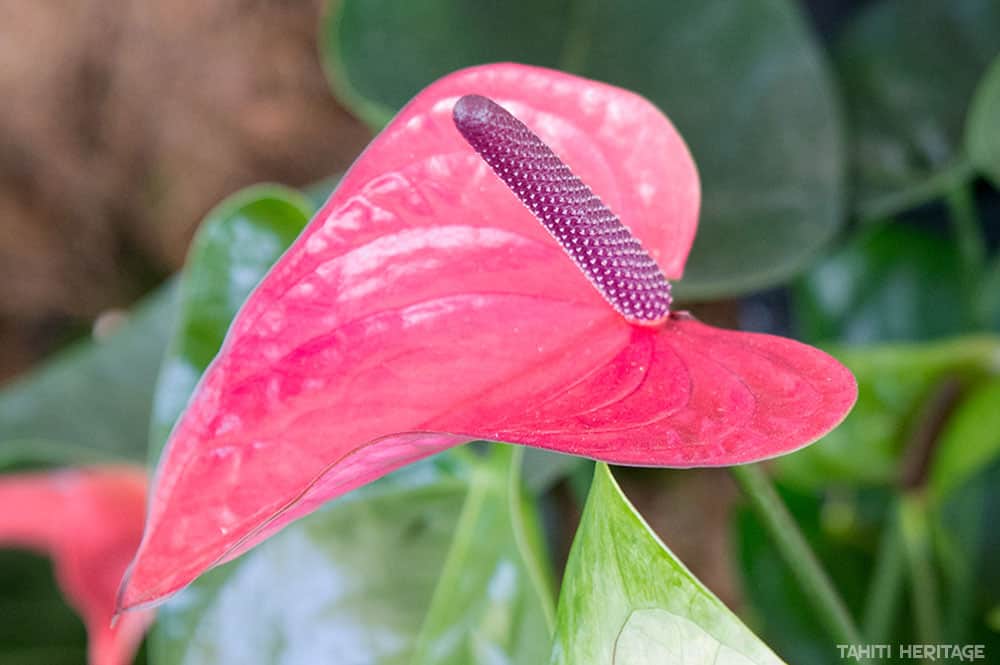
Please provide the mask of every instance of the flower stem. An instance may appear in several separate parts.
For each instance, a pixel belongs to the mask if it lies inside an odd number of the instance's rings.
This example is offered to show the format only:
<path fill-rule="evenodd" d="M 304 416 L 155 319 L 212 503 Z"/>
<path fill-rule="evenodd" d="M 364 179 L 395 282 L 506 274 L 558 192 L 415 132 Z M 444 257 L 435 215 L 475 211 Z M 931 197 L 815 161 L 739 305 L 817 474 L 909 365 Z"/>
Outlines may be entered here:
<path fill-rule="evenodd" d="M 862 203 L 858 211 L 861 221 L 866 223 L 884 220 L 937 199 L 969 181 L 973 176 L 975 171 L 971 164 L 964 160 L 959 160 L 922 181 L 903 190 L 882 196 L 877 199 Z"/>
<path fill-rule="evenodd" d="M 871 643 L 887 643 L 897 610 L 904 579 L 904 561 L 899 520 L 899 506 L 892 504 L 879 547 L 866 602 L 864 616 L 864 635 Z"/>
<path fill-rule="evenodd" d="M 975 314 L 980 325 L 986 328 L 992 328 L 1000 319 L 1000 300 L 995 296 L 1000 288 L 1000 253 L 997 253 L 984 268 L 983 276 L 976 291 Z"/>
<path fill-rule="evenodd" d="M 757 465 L 730 466 L 731 473 L 750 501 L 755 511 L 769 532 L 783 559 L 789 567 L 831 636 L 840 644 L 862 644 L 861 635 L 846 606 L 765 472 Z"/>
<path fill-rule="evenodd" d="M 965 182 L 956 186 L 947 193 L 946 202 L 953 228 L 953 232 L 966 270 L 970 275 L 975 276 L 982 270 L 986 259 L 986 246 L 982 231 L 977 216 L 975 203 L 970 184 Z"/>
<path fill-rule="evenodd" d="M 915 624 L 918 639 L 925 643 L 937 643 L 941 636 L 941 625 L 936 584 L 931 559 L 929 526 L 926 506 L 922 496 L 911 492 L 904 495 L 900 508 L 900 525 L 902 536 L 902 542 L 910 573 Z"/>

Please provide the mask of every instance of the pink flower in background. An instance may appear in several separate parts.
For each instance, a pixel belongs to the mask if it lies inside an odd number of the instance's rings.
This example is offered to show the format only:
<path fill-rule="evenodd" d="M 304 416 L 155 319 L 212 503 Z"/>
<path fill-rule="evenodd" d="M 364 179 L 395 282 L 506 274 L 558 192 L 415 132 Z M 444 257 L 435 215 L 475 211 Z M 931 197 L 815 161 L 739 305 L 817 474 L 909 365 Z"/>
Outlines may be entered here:
<path fill-rule="evenodd" d="M 124 665 L 131 662 L 153 617 L 152 611 L 140 611 L 123 616 L 116 626 L 111 625 L 119 582 L 142 536 L 145 507 L 146 475 L 144 469 L 127 467 L 97 467 L 47 472 L 0 475 L 0 546 L 30 549 L 53 558 L 56 578 L 68 601 L 82 616 L 89 636 L 88 652 L 90 665 Z"/>
<path fill-rule="evenodd" d="M 711 328 L 682 313 L 671 312 L 664 279 L 679 279 L 696 230 L 700 197 L 697 173 L 689 152 L 670 122 L 649 102 L 626 90 L 549 70 L 504 63 L 449 74 L 420 93 L 366 149 L 319 214 L 248 299 L 166 446 L 153 484 L 146 532 L 120 598 L 123 609 L 152 604 L 179 590 L 214 565 L 233 558 L 324 502 L 428 455 L 476 439 L 519 443 L 621 464 L 684 467 L 740 464 L 784 454 L 814 441 L 839 423 L 855 401 L 856 387 L 850 373 L 830 356 L 789 339 Z M 610 258 L 627 256 L 635 294 L 622 296 L 613 272 L 587 268 L 587 243 L 574 248 L 580 224 L 592 224 Z M 493 99 L 516 119 L 506 139 L 489 134 L 509 120 L 502 111 L 480 127 L 475 116 L 488 106 L 455 105 L 469 93 Z M 572 178 L 523 132 L 520 120 L 576 174 Z M 553 185 L 552 200 L 533 208 L 538 184 Z M 636 315 L 655 291 L 653 315 Z M 591 189 L 608 210 L 587 198 Z"/>

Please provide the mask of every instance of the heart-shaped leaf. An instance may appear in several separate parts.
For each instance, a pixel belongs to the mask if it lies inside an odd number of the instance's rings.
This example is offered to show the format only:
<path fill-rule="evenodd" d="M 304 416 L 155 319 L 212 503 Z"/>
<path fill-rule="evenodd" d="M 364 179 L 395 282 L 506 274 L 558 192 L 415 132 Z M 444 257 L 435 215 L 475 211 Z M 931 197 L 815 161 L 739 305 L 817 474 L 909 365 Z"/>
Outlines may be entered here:
<path fill-rule="evenodd" d="M 451 122 L 456 98 L 473 90 L 503 101 L 560 153 L 645 245 L 668 277 L 681 273 L 696 221 L 698 186 L 690 156 L 667 120 L 646 101 L 626 91 L 560 73 L 516 65 L 496 65 L 457 72 L 423 91 L 368 148 L 323 209 L 244 304 L 161 457 L 143 542 L 122 597 L 125 608 L 162 599 L 213 565 L 232 559 L 320 504 L 434 453 L 474 439 L 509 441 L 621 463 L 682 466 L 734 464 L 779 455 L 810 443 L 840 422 L 856 397 L 853 377 L 833 358 L 791 340 L 715 329 L 678 313 L 659 326 L 633 325 L 613 310 L 545 229 L 478 157 Z"/>
<path fill-rule="evenodd" d="M 62 353 L 38 370 L 14 382 L 0 393 L 0 467 L 23 463 L 82 464 L 122 461 L 141 462 L 145 460 L 145 445 L 154 383 L 166 342 L 166 334 L 173 315 L 171 286 L 162 288 L 136 307 L 122 327 L 104 339 L 82 342 Z"/>
<path fill-rule="evenodd" d="M 854 19 L 845 33 L 837 52 L 837 63 L 843 80 L 852 132 L 851 156 L 860 215 L 867 218 L 887 217 L 942 194 L 970 177 L 972 172 L 961 149 L 967 110 L 975 87 L 988 66 L 1000 50 L 996 35 L 1000 33 L 1000 6 L 992 0 L 887 0 L 873 4 Z"/>
<path fill-rule="evenodd" d="M 438 0 L 400 5 L 390 0 L 344 0 L 335 4 L 323 31 L 323 53 L 333 87 L 343 101 L 376 129 L 423 86 L 457 68 L 488 62 L 510 60 L 558 68 L 636 90 L 669 114 L 690 144 L 703 178 L 706 195 L 701 230 L 679 293 L 686 298 L 706 298 L 741 293 L 781 281 L 796 271 L 831 237 L 841 220 L 843 151 L 834 93 L 818 47 L 794 7 L 784 0 L 736 4 L 722 0 L 623 3 L 580 0 L 511 0 L 472 7 L 460 0 Z"/>
<path fill-rule="evenodd" d="M 979 84 L 973 97 L 966 126 L 965 147 L 970 159 L 975 167 L 991 179 L 995 187 L 1000 188 L 1000 55 L 998 55 Z"/>
<path fill-rule="evenodd" d="M 579 528 L 569 558 L 558 605 L 556 638 L 550 663 L 554 665 L 576 665 L 584 663 L 613 663 L 617 665 L 676 664 L 691 665 L 758 664 L 782 662 L 678 561 L 624 497 L 606 465 L 598 464 Z"/>
<path fill-rule="evenodd" d="M 0 546 L 25 548 L 49 555 L 54 559 L 57 579 L 69 601 L 83 617 L 89 634 L 89 662 L 93 665 L 126 665 L 131 662 L 152 617 L 151 611 L 140 611 L 124 617 L 116 627 L 111 626 L 118 583 L 138 543 L 142 531 L 146 484 L 145 471 L 139 467 L 96 467 L 82 470 L 2 475 L 0 482 Z"/>

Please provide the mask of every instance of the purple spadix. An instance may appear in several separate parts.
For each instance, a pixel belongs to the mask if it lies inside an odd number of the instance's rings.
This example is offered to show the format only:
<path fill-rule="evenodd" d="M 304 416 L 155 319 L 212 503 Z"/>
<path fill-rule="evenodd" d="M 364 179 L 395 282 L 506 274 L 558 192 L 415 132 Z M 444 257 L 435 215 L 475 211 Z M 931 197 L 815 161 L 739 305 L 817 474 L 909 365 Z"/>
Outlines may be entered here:
<path fill-rule="evenodd" d="M 457 129 L 497 175 L 552 235 L 603 296 L 622 316 L 631 321 L 646 324 L 659 322 L 669 316 L 672 299 L 670 285 L 660 268 L 635 236 L 601 200 L 541 139 L 519 120 L 490 99 L 479 95 L 467 95 L 457 100 L 452 114 Z"/>

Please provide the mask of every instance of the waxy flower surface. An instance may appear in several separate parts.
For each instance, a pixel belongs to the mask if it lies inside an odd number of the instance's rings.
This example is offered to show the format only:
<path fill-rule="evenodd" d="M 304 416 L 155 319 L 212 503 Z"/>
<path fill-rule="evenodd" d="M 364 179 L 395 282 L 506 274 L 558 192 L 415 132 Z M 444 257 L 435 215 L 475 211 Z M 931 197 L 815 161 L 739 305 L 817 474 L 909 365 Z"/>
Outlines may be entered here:
<path fill-rule="evenodd" d="M 40 473 L 9 474 L 0 477 L 0 547 L 26 548 L 53 558 L 57 581 L 70 603 L 84 619 L 89 637 L 89 662 L 93 665 L 124 665 L 131 662 L 153 617 L 151 610 L 125 614 L 113 628 L 112 621 L 119 582 L 141 538 L 145 511 L 146 479 L 145 469 L 126 467 L 101 467 Z"/>
<path fill-rule="evenodd" d="M 779 455 L 811 443 L 839 423 L 855 400 L 857 387 L 848 371 L 823 352 L 787 339 L 715 329 L 671 309 L 665 279 L 679 279 L 696 230 L 700 193 L 694 161 L 674 128 L 656 108 L 638 95 L 607 85 L 539 68 L 507 64 L 470 68 L 445 77 L 421 92 L 368 147 L 317 216 L 245 303 L 164 450 L 152 489 L 146 532 L 120 599 L 122 609 L 156 602 L 186 585 L 211 566 L 231 559 L 319 505 L 406 464 L 476 438 L 517 443 L 623 464 L 684 467 L 740 464 Z M 487 135 L 477 146 L 478 131 L 468 94 L 492 100 L 546 144 L 573 173 L 564 170 L 528 137 L 524 144 L 548 161 L 501 162 L 504 144 Z M 613 271 L 587 270 L 589 244 L 571 251 L 579 223 L 603 229 L 605 258 L 626 261 L 642 294 L 621 299 Z M 546 177 L 561 181 L 558 201 L 542 202 L 533 215 L 531 195 L 546 195 Z"/>

